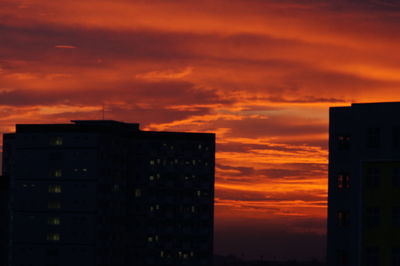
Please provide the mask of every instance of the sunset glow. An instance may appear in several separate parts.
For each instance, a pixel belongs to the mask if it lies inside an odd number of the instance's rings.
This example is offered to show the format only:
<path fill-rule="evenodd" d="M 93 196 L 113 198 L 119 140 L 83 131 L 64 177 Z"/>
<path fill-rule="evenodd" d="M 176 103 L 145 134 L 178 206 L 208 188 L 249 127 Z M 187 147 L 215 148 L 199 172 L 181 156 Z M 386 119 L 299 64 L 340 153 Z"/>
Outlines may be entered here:
<path fill-rule="evenodd" d="M 221 248 L 225 232 L 232 228 L 250 232 L 254 228 L 276 229 L 287 233 L 323 236 L 326 231 L 328 107 L 346 105 L 355 102 L 400 101 L 400 59 L 399 48 L 400 6 L 396 1 L 232 0 L 206 0 L 202 1 L 88 0 L 62 2 L 46 0 L 0 0 L 0 132 L 13 132 L 15 123 L 64 123 L 74 119 L 101 119 L 104 104 L 106 119 L 140 123 L 143 130 L 213 132 L 217 133 L 216 176 L 216 253 L 236 252 L 236 247 Z"/>

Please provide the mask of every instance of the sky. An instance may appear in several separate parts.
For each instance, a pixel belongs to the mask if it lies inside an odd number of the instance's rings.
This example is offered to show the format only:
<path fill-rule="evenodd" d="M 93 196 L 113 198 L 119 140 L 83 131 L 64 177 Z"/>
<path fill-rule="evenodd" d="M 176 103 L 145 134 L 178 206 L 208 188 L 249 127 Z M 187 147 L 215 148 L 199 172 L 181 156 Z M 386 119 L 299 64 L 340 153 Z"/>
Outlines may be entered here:
<path fill-rule="evenodd" d="M 140 123 L 143 130 L 213 132 L 217 133 L 215 220 L 215 252 L 222 255 L 233 254 L 244 258 L 293 259 L 324 258 L 327 206 L 327 143 L 330 106 L 345 106 L 355 102 L 400 101 L 400 3 L 396 0 L 172 0 L 91 0 L 69 1 L 37 0 L 0 0 L 0 133 L 12 132 L 16 123 L 65 123 L 74 119 L 101 119 L 104 104 L 106 119 Z"/>

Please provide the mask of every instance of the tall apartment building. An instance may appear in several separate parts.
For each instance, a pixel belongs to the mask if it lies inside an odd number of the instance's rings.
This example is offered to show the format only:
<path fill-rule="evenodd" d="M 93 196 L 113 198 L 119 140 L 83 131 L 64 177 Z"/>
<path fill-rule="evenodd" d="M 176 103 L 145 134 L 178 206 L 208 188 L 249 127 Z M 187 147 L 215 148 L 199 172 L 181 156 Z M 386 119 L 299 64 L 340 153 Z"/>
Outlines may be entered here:
<path fill-rule="evenodd" d="M 354 104 L 350 107 L 335 107 L 330 109 L 329 167 L 328 225 L 328 266 L 400 266 L 400 121 L 397 117 L 400 112 L 400 103 L 392 103 L 380 103 Z"/>
<path fill-rule="evenodd" d="M 214 168 L 215 158 L 215 135 L 202 133 L 155 132 L 140 130 L 138 124 L 104 120 L 75 121 L 71 124 L 16 125 L 16 133 L 4 134 L 3 175 L 10 178 L 10 204 L 9 255 L 7 260 L 10 266 L 81 266 L 204 265 L 212 265 L 213 241 Z"/>

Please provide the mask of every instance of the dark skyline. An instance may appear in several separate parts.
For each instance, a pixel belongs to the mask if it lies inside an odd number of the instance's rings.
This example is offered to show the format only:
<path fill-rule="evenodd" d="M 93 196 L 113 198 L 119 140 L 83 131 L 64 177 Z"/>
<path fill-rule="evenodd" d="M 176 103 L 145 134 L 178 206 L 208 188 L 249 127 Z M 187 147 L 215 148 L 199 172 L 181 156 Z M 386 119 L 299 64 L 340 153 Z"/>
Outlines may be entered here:
<path fill-rule="evenodd" d="M 139 124 L 106 120 L 76 120 L 69 124 L 16 125 L 16 133 L 4 134 L 4 164 L 2 181 L 9 180 L 9 185 L 1 183 L 0 208 L 2 214 L 5 202 L 9 212 L 1 218 L 1 245 L 8 248 L 7 265 L 14 266 L 29 265 L 76 266 L 173 265 L 212 265 L 213 252 L 215 155 L 215 135 L 206 133 L 160 132 L 139 130 Z"/>

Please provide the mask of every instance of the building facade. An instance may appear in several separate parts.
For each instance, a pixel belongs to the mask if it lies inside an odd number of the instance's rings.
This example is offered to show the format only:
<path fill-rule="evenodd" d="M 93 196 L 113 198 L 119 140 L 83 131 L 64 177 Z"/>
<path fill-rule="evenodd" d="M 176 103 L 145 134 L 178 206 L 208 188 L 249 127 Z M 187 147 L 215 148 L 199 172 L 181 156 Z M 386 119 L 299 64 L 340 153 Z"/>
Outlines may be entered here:
<path fill-rule="evenodd" d="M 99 266 L 152 265 L 211 265 L 213 250 L 213 214 L 214 192 L 215 134 L 141 131 L 138 124 L 101 120 L 88 121 L 75 121 L 71 124 L 17 125 L 15 134 L 4 134 L 3 175 L 8 176 L 10 181 L 10 238 L 8 262 L 10 266 L 82 266 L 95 265 Z"/>
<path fill-rule="evenodd" d="M 329 266 L 400 266 L 400 121 L 395 116 L 400 113 L 400 103 L 370 103 L 368 104 L 354 104 L 350 107 L 335 107 L 330 109 L 329 168 L 328 225 L 328 240 L 327 253 Z"/>

